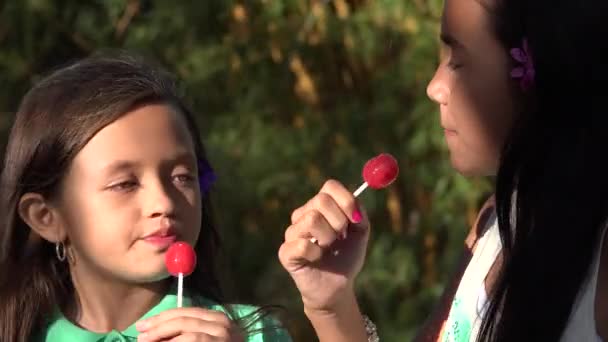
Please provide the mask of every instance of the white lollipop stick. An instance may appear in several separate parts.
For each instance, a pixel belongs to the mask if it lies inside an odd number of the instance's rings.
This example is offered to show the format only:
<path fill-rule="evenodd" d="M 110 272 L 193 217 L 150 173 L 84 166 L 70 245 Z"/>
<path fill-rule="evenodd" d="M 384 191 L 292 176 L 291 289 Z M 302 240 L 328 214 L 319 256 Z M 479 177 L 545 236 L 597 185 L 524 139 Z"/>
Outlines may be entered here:
<path fill-rule="evenodd" d="M 178 276 L 178 283 L 177 302 L 177 307 L 180 308 L 182 307 L 183 293 L 183 277 L 184 279 L 183 273 L 179 273 Z"/>
<path fill-rule="evenodd" d="M 366 182 L 364 182 L 353 194 L 353 195 L 356 199 L 368 186 L 368 183 Z"/>
<path fill-rule="evenodd" d="M 353 195 L 356 199 L 368 186 L 368 182 L 364 182 L 359 188 L 354 191 Z M 314 237 L 309 240 L 314 244 L 315 244 L 319 241 Z"/>

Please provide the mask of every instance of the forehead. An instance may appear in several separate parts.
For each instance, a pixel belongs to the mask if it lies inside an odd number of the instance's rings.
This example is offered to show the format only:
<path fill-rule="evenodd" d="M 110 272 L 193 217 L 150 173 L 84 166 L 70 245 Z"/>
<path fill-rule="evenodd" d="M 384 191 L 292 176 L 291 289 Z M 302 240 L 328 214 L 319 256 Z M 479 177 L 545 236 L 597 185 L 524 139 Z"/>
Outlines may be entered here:
<path fill-rule="evenodd" d="M 127 160 L 160 160 L 173 158 L 177 155 L 185 153 L 194 154 L 193 142 L 181 113 L 167 105 L 159 104 L 142 106 L 128 113 L 102 129 L 94 136 L 90 140 L 78 154 L 74 160 L 75 164 L 83 165 L 87 167 L 99 167 L 114 159 Z"/>
<path fill-rule="evenodd" d="M 445 0 L 443 13 L 441 23 L 441 28 L 442 34 L 447 34 L 454 37 L 464 45 L 473 49 L 482 47 L 490 41 L 495 41 L 492 22 L 490 12 L 491 5 L 488 0 Z"/>

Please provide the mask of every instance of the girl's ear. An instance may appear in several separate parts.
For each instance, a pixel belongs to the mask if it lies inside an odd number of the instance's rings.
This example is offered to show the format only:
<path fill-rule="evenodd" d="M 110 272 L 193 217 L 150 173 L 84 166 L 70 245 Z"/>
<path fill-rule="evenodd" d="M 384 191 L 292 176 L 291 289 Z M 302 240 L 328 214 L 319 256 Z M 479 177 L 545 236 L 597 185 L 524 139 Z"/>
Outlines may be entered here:
<path fill-rule="evenodd" d="M 64 241 L 67 235 L 61 220 L 58 210 L 51 205 L 43 196 L 37 193 L 25 193 L 20 199 L 18 205 L 18 212 L 21 219 L 35 232 L 43 238 L 51 243 L 55 243 Z"/>

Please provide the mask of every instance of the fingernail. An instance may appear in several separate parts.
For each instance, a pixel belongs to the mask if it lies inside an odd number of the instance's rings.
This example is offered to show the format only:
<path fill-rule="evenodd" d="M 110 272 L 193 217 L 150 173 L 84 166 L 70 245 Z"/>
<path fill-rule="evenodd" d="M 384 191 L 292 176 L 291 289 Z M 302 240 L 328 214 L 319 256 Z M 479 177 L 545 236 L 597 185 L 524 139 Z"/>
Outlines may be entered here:
<path fill-rule="evenodd" d="M 352 217 L 352 219 L 354 223 L 360 223 L 362 219 L 362 215 L 358 208 L 353 212 Z"/>
<path fill-rule="evenodd" d="M 341 236 L 342 234 L 342 240 L 348 239 L 347 238 L 347 233 L 348 229 L 346 229 L 342 232 Z"/>
<path fill-rule="evenodd" d="M 146 321 L 140 321 L 136 323 L 136 329 L 139 331 L 144 331 L 148 329 L 149 327 L 149 323 Z"/>

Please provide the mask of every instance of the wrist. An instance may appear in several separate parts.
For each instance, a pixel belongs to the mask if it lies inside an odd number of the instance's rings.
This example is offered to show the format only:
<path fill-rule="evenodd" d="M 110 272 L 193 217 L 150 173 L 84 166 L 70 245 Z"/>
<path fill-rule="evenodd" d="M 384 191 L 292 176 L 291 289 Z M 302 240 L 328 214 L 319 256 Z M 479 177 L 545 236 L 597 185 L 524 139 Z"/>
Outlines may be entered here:
<path fill-rule="evenodd" d="M 311 308 L 305 306 L 304 310 L 313 327 L 317 333 L 320 342 L 329 341 L 347 341 L 351 342 L 358 341 L 368 341 L 368 335 L 366 329 L 366 323 L 359 309 L 354 291 L 345 294 L 329 308 Z"/>
<path fill-rule="evenodd" d="M 310 320 L 317 319 L 325 320 L 326 319 L 334 319 L 357 312 L 358 314 L 359 310 L 358 305 L 354 289 L 350 289 L 346 290 L 341 294 L 329 305 L 321 307 L 308 305 L 304 301 L 304 313 Z"/>

